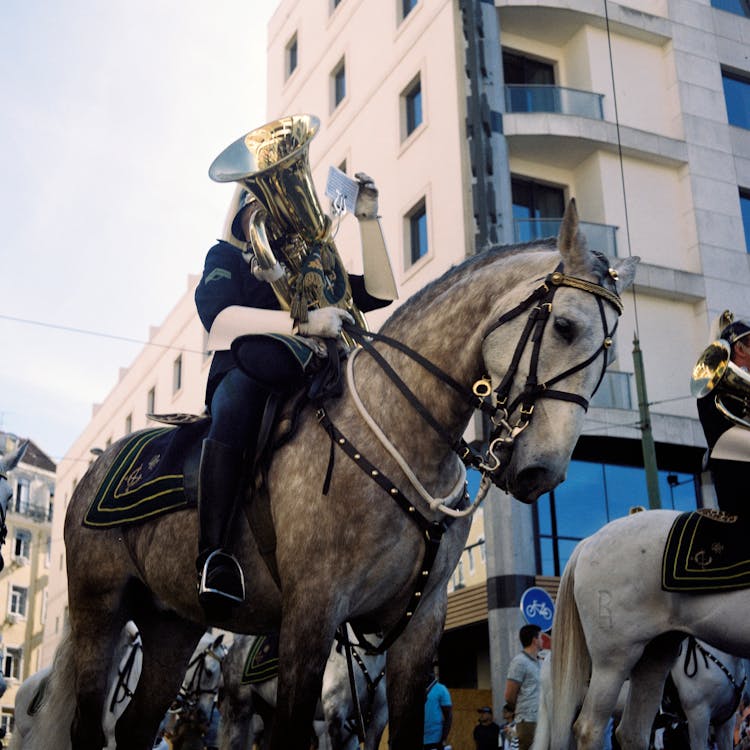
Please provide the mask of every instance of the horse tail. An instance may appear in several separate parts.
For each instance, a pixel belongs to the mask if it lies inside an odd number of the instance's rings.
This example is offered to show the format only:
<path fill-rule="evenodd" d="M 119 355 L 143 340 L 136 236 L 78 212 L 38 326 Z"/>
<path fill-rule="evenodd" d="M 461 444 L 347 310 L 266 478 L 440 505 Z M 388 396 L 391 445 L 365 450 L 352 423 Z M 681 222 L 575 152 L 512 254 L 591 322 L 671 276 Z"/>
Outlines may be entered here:
<path fill-rule="evenodd" d="M 51 672 L 30 731 L 23 741 L 23 750 L 70 750 L 70 733 L 75 711 L 75 692 L 73 688 L 75 683 L 74 652 L 70 631 L 67 627 L 55 653 Z"/>
<path fill-rule="evenodd" d="M 551 650 L 552 668 L 552 689 L 551 704 L 547 707 L 551 714 L 550 750 L 567 750 L 571 743 L 572 726 L 585 695 L 591 671 L 591 661 L 574 595 L 575 571 L 581 545 L 574 550 L 563 574 L 557 595 L 553 627 L 553 646 Z"/>

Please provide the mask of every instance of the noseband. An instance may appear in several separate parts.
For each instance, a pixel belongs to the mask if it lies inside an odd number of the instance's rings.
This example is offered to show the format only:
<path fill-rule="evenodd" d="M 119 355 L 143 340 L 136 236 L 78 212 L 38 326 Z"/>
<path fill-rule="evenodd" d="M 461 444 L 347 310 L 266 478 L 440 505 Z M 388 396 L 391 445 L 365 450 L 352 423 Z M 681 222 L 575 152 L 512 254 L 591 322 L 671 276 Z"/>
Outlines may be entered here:
<path fill-rule="evenodd" d="M 218 684 L 207 688 L 203 683 L 204 677 L 207 673 L 206 660 L 210 655 L 220 664 L 226 652 L 226 647 L 219 645 L 218 650 L 214 650 L 213 643 L 190 661 L 186 669 L 186 674 L 193 669 L 190 679 L 187 684 L 183 683 L 171 710 L 175 713 L 181 711 L 185 708 L 193 708 L 199 703 L 202 696 L 207 695 L 216 696 L 218 692 Z"/>
<path fill-rule="evenodd" d="M 603 300 L 607 302 L 621 315 L 623 310 L 622 302 L 618 294 L 602 285 L 562 273 L 562 262 L 556 270 L 545 278 L 542 284 L 517 306 L 500 317 L 484 334 L 483 341 L 499 327 L 529 310 L 525 327 L 517 344 L 509 367 L 495 391 L 494 413 L 490 415 L 494 428 L 490 436 L 487 455 L 479 467 L 481 471 L 490 475 L 494 482 L 502 463 L 496 452 L 500 448 L 512 449 L 515 440 L 529 425 L 533 416 L 535 404 L 541 397 L 579 404 L 586 412 L 590 401 L 577 394 L 552 388 L 556 383 L 588 367 L 604 352 L 602 369 L 594 391 L 598 389 L 604 376 L 607 363 L 606 352 L 612 345 L 619 320 L 608 330 Z M 554 295 L 562 285 L 593 294 L 596 298 L 604 334 L 602 342 L 593 354 L 578 364 L 541 383 L 538 379 L 538 364 L 544 330 L 552 312 Z M 510 392 L 517 376 L 520 359 L 530 344 L 531 348 L 529 372 L 521 392 L 509 403 Z M 492 385 L 486 377 L 474 383 L 473 390 L 478 397 L 490 398 Z M 609 267 L 609 275 L 614 281 L 617 277 L 617 272 Z M 510 419 L 517 409 L 519 413 L 515 423 L 511 424 Z"/>

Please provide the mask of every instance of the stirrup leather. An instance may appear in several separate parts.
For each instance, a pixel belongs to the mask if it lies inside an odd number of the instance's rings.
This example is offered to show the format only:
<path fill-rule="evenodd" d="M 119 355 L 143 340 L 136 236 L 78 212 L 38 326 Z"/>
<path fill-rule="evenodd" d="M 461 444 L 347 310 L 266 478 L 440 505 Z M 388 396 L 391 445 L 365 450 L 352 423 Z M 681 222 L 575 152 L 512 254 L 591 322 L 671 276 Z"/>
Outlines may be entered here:
<path fill-rule="evenodd" d="M 221 549 L 217 549 L 210 553 L 203 565 L 198 591 L 199 597 L 206 594 L 219 596 L 233 602 L 240 604 L 244 602 L 245 594 L 245 589 L 244 574 L 242 568 L 236 558 L 231 554 L 226 552 Z M 211 562 L 234 566 L 239 576 L 241 591 L 240 595 L 236 596 L 225 591 L 208 586 L 207 581 L 207 573 Z"/>

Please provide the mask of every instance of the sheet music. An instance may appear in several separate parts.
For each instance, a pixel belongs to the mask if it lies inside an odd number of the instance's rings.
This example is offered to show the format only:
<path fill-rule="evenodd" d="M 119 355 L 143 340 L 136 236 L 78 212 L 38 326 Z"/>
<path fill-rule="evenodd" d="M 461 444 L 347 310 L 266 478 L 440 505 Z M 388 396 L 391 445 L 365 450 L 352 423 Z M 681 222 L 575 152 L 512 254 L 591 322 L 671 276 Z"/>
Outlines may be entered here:
<path fill-rule="evenodd" d="M 343 172 L 332 165 L 329 169 L 325 195 L 331 199 L 332 205 L 332 213 L 335 215 L 342 215 L 348 212 L 353 214 L 355 212 L 356 202 L 359 191 L 359 183 L 355 180 L 349 177 Z"/>

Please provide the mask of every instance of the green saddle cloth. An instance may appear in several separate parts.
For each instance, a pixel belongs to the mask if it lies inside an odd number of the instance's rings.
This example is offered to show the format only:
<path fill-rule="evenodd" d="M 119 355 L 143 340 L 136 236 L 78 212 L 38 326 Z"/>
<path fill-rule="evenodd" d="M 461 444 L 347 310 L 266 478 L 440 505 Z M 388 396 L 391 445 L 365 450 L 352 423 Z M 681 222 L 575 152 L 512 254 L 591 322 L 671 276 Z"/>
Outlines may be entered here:
<path fill-rule="evenodd" d="M 278 656 L 279 637 L 277 633 L 258 637 L 250 648 L 245 664 L 241 680 L 241 684 L 245 685 L 265 682 L 277 676 L 279 663 Z"/>
<path fill-rule="evenodd" d="M 162 427 L 143 430 L 132 434 L 122 446 L 100 484 L 83 521 L 84 526 L 92 528 L 106 528 L 144 522 L 162 514 L 179 510 L 195 505 L 195 498 L 186 495 L 184 467 L 189 450 L 207 433 L 209 420 L 204 419 L 197 422 L 177 427 Z"/>
<path fill-rule="evenodd" d="M 748 523 L 736 516 L 709 509 L 680 514 L 674 522 L 667 539 L 662 562 L 662 588 L 667 591 L 690 593 L 708 593 L 743 589 L 750 586 L 750 548 L 748 544 Z"/>

